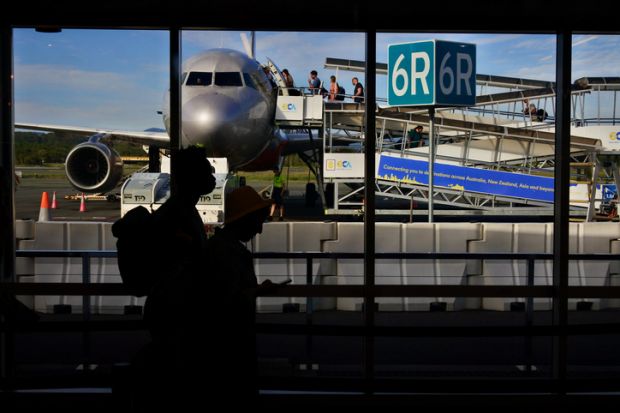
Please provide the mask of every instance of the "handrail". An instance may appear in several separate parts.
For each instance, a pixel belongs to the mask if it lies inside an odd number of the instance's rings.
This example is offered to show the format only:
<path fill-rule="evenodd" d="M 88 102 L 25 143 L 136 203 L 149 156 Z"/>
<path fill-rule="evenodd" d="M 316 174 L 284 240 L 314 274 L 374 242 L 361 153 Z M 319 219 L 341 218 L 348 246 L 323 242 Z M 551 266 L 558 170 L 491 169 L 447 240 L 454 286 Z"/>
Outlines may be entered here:
<path fill-rule="evenodd" d="M 554 255 L 547 253 L 375 253 L 375 259 L 415 259 L 524 260 L 528 261 L 528 286 L 502 286 L 454 285 L 375 285 L 369 290 L 363 285 L 312 285 L 312 261 L 316 259 L 364 259 L 364 253 L 295 252 L 260 252 L 252 254 L 254 259 L 305 259 L 307 266 L 307 284 L 283 286 L 276 291 L 260 296 L 279 297 L 363 297 L 369 295 L 376 297 L 434 297 L 438 295 L 458 297 L 524 297 L 528 298 L 553 297 L 553 286 L 533 286 L 534 260 L 551 260 Z M 59 257 L 82 258 L 83 270 L 83 283 L 3 283 L 3 287 L 17 295 L 84 295 L 83 303 L 86 315 L 90 314 L 90 295 L 112 296 L 117 295 L 129 295 L 122 283 L 90 283 L 90 258 L 116 258 L 117 252 L 113 250 L 17 250 L 16 257 Z M 568 298 L 620 298 L 620 288 L 572 286 L 568 288 Z M 569 260 L 599 260 L 619 261 L 620 256 L 613 254 L 569 254 Z"/>
<path fill-rule="evenodd" d="M 278 297 L 307 297 L 306 322 L 302 324 L 280 323 L 257 323 L 257 334 L 289 334 L 306 336 L 306 345 L 311 346 L 313 336 L 363 337 L 507 337 L 524 336 L 530 352 L 533 337 L 612 334 L 620 330 L 620 323 L 560 325 L 534 325 L 533 320 L 533 297 L 554 297 L 555 286 L 534 286 L 534 264 L 536 260 L 551 260 L 554 255 L 546 253 L 376 253 L 374 259 L 449 259 L 484 260 L 510 259 L 527 261 L 527 286 L 417 285 L 376 285 L 369 287 L 362 285 L 334 286 L 312 285 L 314 259 L 364 259 L 365 253 L 283 252 L 262 252 L 252 254 L 254 259 L 302 259 L 306 261 L 307 285 L 283 286 L 276 292 L 263 296 Z M 312 318 L 313 304 L 311 297 L 341 297 L 449 297 L 527 297 L 523 325 L 459 326 L 345 325 L 315 325 Z M 83 352 L 85 371 L 89 370 L 91 333 L 95 331 L 128 331 L 146 328 L 145 323 L 133 316 L 116 319 L 108 319 L 90 316 L 90 295 L 128 295 L 123 284 L 90 284 L 90 258 L 116 258 L 117 252 L 113 250 L 17 250 L 16 257 L 58 257 L 81 258 L 83 267 L 83 283 L 2 283 L 2 287 L 17 295 L 82 295 L 84 308 L 81 319 L 19 324 L 4 321 L 0 322 L 0 332 L 8 337 L 19 331 L 34 332 L 81 331 L 84 337 L 84 347 Z M 567 298 L 620 298 L 620 288 L 606 287 L 568 287 Z M 570 254 L 568 260 L 601 260 L 618 261 L 620 256 L 611 254 Z M 532 369 L 528 361 L 527 369 Z"/>
<path fill-rule="evenodd" d="M 393 253 L 375 253 L 375 259 L 464 259 L 473 260 L 480 259 L 489 260 L 502 259 L 525 260 L 529 259 L 538 260 L 553 260 L 553 253 L 466 253 L 426 252 L 415 253 L 403 252 Z M 320 252 L 255 252 L 251 254 L 254 259 L 281 258 L 286 259 L 363 259 L 366 255 L 362 252 Z M 56 257 L 79 258 L 87 256 L 93 258 L 117 258 L 117 250 L 16 250 L 16 257 Z M 605 260 L 620 261 L 620 255 L 616 254 L 590 253 L 580 254 L 573 253 L 568 256 L 568 260 Z"/>

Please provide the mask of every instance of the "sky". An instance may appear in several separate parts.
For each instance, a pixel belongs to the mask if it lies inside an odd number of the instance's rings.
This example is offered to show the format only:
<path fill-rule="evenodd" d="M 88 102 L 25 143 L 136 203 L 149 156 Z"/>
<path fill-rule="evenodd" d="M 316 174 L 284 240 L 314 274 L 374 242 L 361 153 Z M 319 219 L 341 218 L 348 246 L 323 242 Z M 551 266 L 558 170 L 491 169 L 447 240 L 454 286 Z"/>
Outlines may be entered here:
<path fill-rule="evenodd" d="M 14 29 L 15 121 L 128 130 L 141 130 L 163 127 L 160 114 L 164 93 L 168 87 L 168 33 L 164 31 L 114 30 L 64 30 L 60 33 L 39 33 L 31 29 Z M 426 33 L 418 34 L 378 33 L 377 38 L 377 62 L 386 62 L 388 44 L 433 39 L 474 43 L 477 47 L 477 73 L 554 81 L 555 72 L 555 37 L 551 35 Z M 365 60 L 364 33 L 256 32 L 256 59 L 263 64 L 268 57 L 282 69 L 288 68 L 298 86 L 305 86 L 309 71 L 315 68 L 326 85 L 331 74 L 336 75 L 348 93 L 352 93 L 351 77 L 356 76 L 365 84 L 364 73 L 343 72 L 337 73 L 322 68 L 326 57 Z M 585 76 L 620 76 L 620 36 L 576 35 L 573 39 L 573 80 Z M 244 51 L 239 31 L 183 31 L 182 36 L 182 60 L 208 49 L 224 47 Z M 378 75 L 377 80 L 377 94 L 379 98 L 386 96 L 386 76 Z"/>

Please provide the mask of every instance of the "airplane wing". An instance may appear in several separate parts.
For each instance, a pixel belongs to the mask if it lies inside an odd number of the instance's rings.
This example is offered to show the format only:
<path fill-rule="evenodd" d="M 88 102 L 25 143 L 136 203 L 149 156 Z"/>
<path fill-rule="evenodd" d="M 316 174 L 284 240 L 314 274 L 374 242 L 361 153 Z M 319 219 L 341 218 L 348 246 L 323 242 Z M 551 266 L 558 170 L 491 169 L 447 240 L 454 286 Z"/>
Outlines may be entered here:
<path fill-rule="evenodd" d="M 311 138 L 308 132 L 295 132 L 294 133 L 286 132 L 286 144 L 283 149 L 282 154 L 287 155 L 314 150 L 322 151 L 323 139 L 314 131 Z M 331 139 L 331 143 L 335 145 L 344 146 L 355 144 L 359 145 L 360 139 L 360 133 L 343 130 L 335 130 L 332 135 Z"/>
<path fill-rule="evenodd" d="M 302 132 L 302 131 L 293 132 L 285 131 L 286 140 L 286 144 L 283 148 L 282 155 L 288 155 L 307 151 L 315 149 L 322 150 L 322 140 L 315 131 L 311 134 L 307 131 Z"/>
<path fill-rule="evenodd" d="M 89 137 L 96 135 L 101 135 L 103 137 L 130 142 L 145 145 L 152 145 L 164 148 L 169 147 L 170 140 L 168 134 L 164 131 L 125 131 L 109 129 L 86 128 L 82 127 L 54 125 L 23 123 L 16 123 L 14 128 L 18 129 L 42 131 L 61 133 L 69 133 L 80 136 Z"/>

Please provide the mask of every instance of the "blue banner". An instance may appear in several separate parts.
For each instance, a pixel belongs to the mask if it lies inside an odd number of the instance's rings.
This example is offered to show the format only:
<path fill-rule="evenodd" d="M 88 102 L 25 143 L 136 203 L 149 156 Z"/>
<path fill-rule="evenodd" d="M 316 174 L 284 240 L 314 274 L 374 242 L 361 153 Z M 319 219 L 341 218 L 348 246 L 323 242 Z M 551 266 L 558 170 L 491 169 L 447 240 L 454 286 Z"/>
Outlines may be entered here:
<path fill-rule="evenodd" d="M 434 168 L 434 186 L 487 194 L 521 198 L 549 202 L 553 202 L 554 190 L 554 178 L 538 176 L 450 165 L 435 163 Z M 377 172 L 378 179 L 415 184 L 428 185 L 428 162 L 404 158 L 381 155 Z"/>
<path fill-rule="evenodd" d="M 616 196 L 617 192 L 616 185 L 608 184 L 606 185 L 602 185 L 602 192 L 603 190 L 602 198 L 604 201 L 608 201 L 613 199 Z M 599 190 L 601 186 L 597 184 L 597 190 Z"/>

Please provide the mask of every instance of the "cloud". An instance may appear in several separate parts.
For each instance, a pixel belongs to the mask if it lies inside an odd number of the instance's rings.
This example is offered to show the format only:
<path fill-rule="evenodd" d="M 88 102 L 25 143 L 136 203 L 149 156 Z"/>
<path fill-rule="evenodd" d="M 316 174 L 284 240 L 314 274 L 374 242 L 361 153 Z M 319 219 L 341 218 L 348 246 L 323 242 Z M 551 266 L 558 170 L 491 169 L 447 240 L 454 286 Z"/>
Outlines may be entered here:
<path fill-rule="evenodd" d="M 477 38 L 474 42 L 478 45 L 488 45 L 492 44 L 508 42 L 522 38 L 527 35 L 515 34 L 498 34 L 496 35 L 482 35 Z"/>
<path fill-rule="evenodd" d="M 91 92 L 99 90 L 126 90 L 134 85 L 127 76 L 118 73 L 91 71 L 83 70 L 68 66 L 37 64 L 16 64 L 15 69 L 15 80 L 16 88 L 27 87 L 29 88 L 36 87 L 71 89 Z"/>
<path fill-rule="evenodd" d="M 555 36 L 551 35 L 529 35 L 523 36 L 524 40 L 510 46 L 511 49 L 526 49 L 534 51 L 544 49 L 542 50 L 553 49 L 555 46 Z"/>
<path fill-rule="evenodd" d="M 145 82 L 144 72 L 129 74 L 83 70 L 68 66 L 36 64 L 30 65 L 16 64 L 15 70 L 16 120 L 23 121 L 81 126 L 141 130 L 154 126 L 161 126 L 161 120 L 155 115 L 161 106 L 166 85 L 166 79 L 147 77 L 149 81 Z"/>
<path fill-rule="evenodd" d="M 92 102 L 88 105 L 79 102 L 47 103 L 38 101 L 26 100 L 16 102 L 15 113 L 16 123 L 24 122 L 87 127 L 141 131 L 150 127 L 163 127 L 162 118 L 156 112 L 159 108 L 153 107 L 150 99 L 123 103 L 115 102 Z"/>
<path fill-rule="evenodd" d="M 512 72 L 505 73 L 507 74 L 505 75 L 514 77 L 528 79 L 546 80 L 555 81 L 555 63 L 540 64 L 532 66 L 524 66 L 517 68 Z"/>
<path fill-rule="evenodd" d="M 189 49 L 189 54 L 215 48 L 229 48 L 241 51 L 244 51 L 240 36 L 241 31 L 225 31 L 203 30 L 186 30 L 182 32 L 182 37 L 185 48 Z"/>
<path fill-rule="evenodd" d="M 573 48 L 577 46 L 581 45 L 594 40 L 598 39 L 600 37 L 597 35 L 592 35 L 590 36 L 586 36 L 576 41 L 575 42 L 575 37 L 573 37 L 573 41 L 572 46 Z"/>

